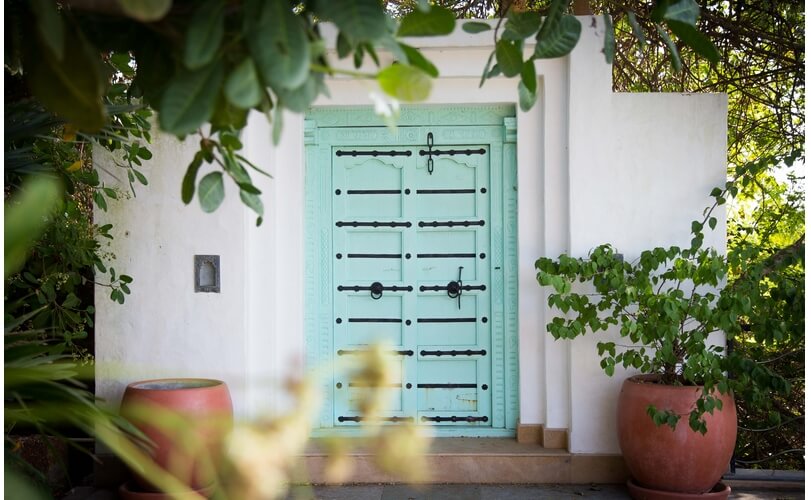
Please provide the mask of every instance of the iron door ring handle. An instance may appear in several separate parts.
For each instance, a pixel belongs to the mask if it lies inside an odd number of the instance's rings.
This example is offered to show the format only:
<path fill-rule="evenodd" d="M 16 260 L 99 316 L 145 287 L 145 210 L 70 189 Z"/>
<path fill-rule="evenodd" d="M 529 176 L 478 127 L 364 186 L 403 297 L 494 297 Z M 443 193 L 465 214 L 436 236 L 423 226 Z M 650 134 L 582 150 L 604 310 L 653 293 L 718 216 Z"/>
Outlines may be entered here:
<path fill-rule="evenodd" d="M 463 292 L 462 275 L 463 266 L 459 266 L 459 271 L 458 280 L 454 281 L 450 281 L 447 286 L 447 295 L 452 299 L 457 299 L 458 307 L 461 311 L 461 297 Z"/>
<path fill-rule="evenodd" d="M 381 298 L 383 293 L 384 287 L 382 283 L 378 282 L 371 283 L 370 290 L 372 299 L 377 300 Z"/>

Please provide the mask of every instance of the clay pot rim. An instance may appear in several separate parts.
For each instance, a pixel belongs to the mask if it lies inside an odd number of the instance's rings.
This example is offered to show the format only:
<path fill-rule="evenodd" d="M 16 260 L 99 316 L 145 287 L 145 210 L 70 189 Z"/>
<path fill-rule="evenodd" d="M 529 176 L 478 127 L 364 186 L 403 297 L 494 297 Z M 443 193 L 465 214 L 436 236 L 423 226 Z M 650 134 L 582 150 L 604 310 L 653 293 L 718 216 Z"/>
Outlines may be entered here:
<path fill-rule="evenodd" d="M 190 378 L 177 377 L 175 378 L 165 378 L 144 380 L 133 382 L 127 385 L 128 390 L 152 392 L 193 391 L 203 391 L 216 389 L 222 386 L 226 385 L 224 381 L 215 379 L 188 377 Z"/>
<path fill-rule="evenodd" d="M 637 386 L 644 386 L 646 391 L 652 394 L 673 393 L 687 393 L 685 392 L 699 393 L 703 391 L 704 385 L 673 385 L 657 383 L 655 382 L 661 378 L 661 374 L 638 374 L 626 378 L 622 384 L 633 384 Z M 735 399 L 735 394 L 731 389 L 726 393 L 721 393 L 717 386 L 709 394 L 716 398 L 730 398 Z"/>

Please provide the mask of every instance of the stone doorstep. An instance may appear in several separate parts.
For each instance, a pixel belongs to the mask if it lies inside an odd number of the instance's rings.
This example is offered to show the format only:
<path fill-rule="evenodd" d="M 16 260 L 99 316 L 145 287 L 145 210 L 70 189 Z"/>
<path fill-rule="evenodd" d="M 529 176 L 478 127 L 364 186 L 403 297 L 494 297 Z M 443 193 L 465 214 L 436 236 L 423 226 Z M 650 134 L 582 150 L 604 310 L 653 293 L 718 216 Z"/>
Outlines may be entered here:
<path fill-rule="evenodd" d="M 429 470 L 435 472 L 425 483 L 432 484 L 620 484 L 625 482 L 628 473 L 620 455 L 573 454 L 561 449 L 544 448 L 536 444 L 518 442 L 510 438 L 436 438 L 426 456 Z M 737 491 L 753 489 L 804 491 L 804 472 L 782 471 L 756 471 L 739 469 L 735 475 L 725 475 L 724 481 Z M 355 449 L 349 455 L 356 471 L 342 484 L 382 484 L 403 483 L 402 479 L 381 472 L 375 464 L 373 451 L 366 449 Z M 314 439 L 301 456 L 309 475 L 301 478 L 300 483 L 329 484 L 324 473 L 328 456 L 321 448 L 320 439 Z M 112 455 L 102 455 L 102 463 L 97 465 L 95 476 L 96 487 L 114 488 L 123 481 L 127 474 L 119 459 Z"/>
<path fill-rule="evenodd" d="M 621 455 L 598 455 L 572 454 L 565 450 L 544 448 L 534 444 L 520 443 L 510 438 L 438 438 L 433 440 L 430 450 L 425 456 L 431 476 L 422 482 L 429 484 L 453 483 L 458 484 L 574 484 L 594 483 L 613 484 L 623 483 L 628 476 Z M 371 450 L 359 449 L 348 454 L 354 472 L 343 482 L 359 484 L 382 483 L 402 483 L 403 479 L 381 472 L 375 464 L 374 454 Z M 325 473 L 328 460 L 327 453 L 321 449 L 318 439 L 314 439 L 302 456 L 308 475 L 308 481 L 314 484 L 331 484 Z"/>
<path fill-rule="evenodd" d="M 437 438 L 432 441 L 430 450 L 426 454 L 429 471 L 433 471 L 432 477 L 426 479 L 425 484 L 582 484 L 593 483 L 616 484 L 623 483 L 628 475 L 620 455 L 596 455 L 572 454 L 562 449 L 544 448 L 537 444 L 519 443 L 513 438 Z M 404 483 L 403 479 L 380 471 L 375 462 L 374 450 L 359 448 L 348 453 L 355 472 L 344 483 L 353 484 L 390 483 Z M 304 466 L 301 470 L 302 475 L 293 478 L 295 483 L 324 484 L 336 484 L 328 481 L 325 472 L 329 457 L 322 445 L 323 439 L 313 438 L 300 457 Z M 105 488 L 115 488 L 129 476 L 120 459 L 112 455 L 103 455 L 95 470 L 95 486 Z"/>

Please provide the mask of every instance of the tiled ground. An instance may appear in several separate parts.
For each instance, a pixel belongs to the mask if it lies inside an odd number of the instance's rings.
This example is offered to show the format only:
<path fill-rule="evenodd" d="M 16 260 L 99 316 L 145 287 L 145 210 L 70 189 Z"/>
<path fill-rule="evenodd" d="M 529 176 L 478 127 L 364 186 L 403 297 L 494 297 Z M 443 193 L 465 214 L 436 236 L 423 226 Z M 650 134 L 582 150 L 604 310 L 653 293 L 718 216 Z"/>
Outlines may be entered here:
<path fill-rule="evenodd" d="M 559 500 L 589 498 L 593 499 L 622 500 L 630 498 L 624 487 L 617 485 L 435 485 L 419 488 L 403 485 L 350 485 L 346 486 L 297 486 L 290 493 L 287 500 Z M 734 489 L 730 499 L 741 500 L 801 500 L 805 498 L 803 488 L 785 488 L 739 487 Z M 111 491 L 86 487 L 77 489 L 63 500 L 114 500 L 118 497 Z"/>

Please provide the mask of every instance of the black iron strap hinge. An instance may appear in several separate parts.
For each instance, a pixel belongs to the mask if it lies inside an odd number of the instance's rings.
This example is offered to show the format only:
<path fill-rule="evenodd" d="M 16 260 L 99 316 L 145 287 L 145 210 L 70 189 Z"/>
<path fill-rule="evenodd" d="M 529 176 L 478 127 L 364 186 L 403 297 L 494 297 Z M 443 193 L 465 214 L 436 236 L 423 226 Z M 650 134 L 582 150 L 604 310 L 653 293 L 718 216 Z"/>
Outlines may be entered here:
<path fill-rule="evenodd" d="M 432 175 L 434 169 L 433 156 L 446 155 L 450 156 L 459 155 L 482 155 L 486 154 L 486 150 L 484 148 L 474 149 L 453 149 L 443 150 L 439 149 L 433 150 L 434 140 L 433 133 L 430 131 L 427 135 L 427 150 L 419 150 L 419 156 L 428 156 L 428 172 Z"/>

